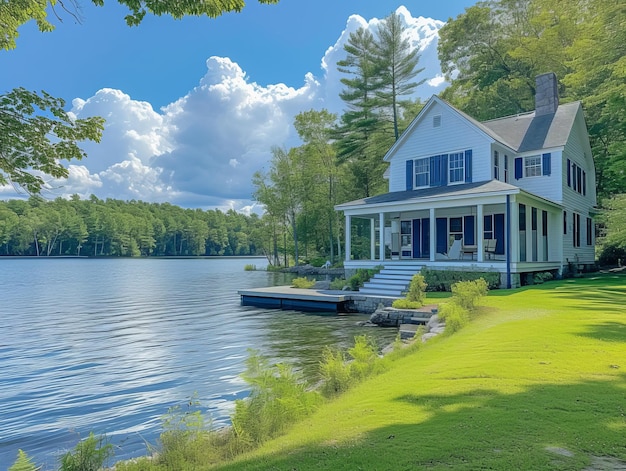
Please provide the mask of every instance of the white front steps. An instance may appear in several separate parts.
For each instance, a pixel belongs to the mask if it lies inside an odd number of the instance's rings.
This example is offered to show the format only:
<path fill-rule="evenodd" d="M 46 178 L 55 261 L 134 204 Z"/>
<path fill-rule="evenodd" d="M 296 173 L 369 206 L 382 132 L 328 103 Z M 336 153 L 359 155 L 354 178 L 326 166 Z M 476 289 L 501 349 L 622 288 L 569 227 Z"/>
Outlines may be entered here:
<path fill-rule="evenodd" d="M 368 281 L 364 285 L 359 291 L 359 293 L 376 296 L 403 297 L 413 276 L 421 270 L 422 265 L 410 264 L 404 265 L 395 265 L 386 267 Z"/>

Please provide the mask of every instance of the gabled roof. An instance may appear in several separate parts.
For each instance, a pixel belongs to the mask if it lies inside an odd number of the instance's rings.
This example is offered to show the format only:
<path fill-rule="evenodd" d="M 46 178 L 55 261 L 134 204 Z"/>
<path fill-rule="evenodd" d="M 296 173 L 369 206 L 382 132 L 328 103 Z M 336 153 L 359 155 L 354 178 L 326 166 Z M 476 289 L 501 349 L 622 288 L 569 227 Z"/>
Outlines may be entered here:
<path fill-rule="evenodd" d="M 336 206 L 335 209 L 345 209 L 355 206 L 384 204 L 384 203 L 407 202 L 435 198 L 440 199 L 448 197 L 466 197 L 484 195 L 491 193 L 508 193 L 512 194 L 520 192 L 520 188 L 497 180 L 469 183 L 457 185 L 426 188 L 422 189 L 392 192 L 347 202 Z"/>
<path fill-rule="evenodd" d="M 580 101 L 559 105 L 556 113 L 536 116 L 534 111 L 528 113 L 500 118 L 481 123 L 487 128 L 502 142 L 507 144 L 519 153 L 565 146 L 574 124 L 577 113 L 581 105 Z"/>
<path fill-rule="evenodd" d="M 437 103 L 448 108 L 468 122 L 485 135 L 504 146 L 518 153 L 565 146 L 574 124 L 576 116 L 582 104 L 578 101 L 560 105 L 555 113 L 535 117 L 535 111 L 527 113 L 500 118 L 483 122 L 478 121 L 437 96 L 433 95 L 399 138 L 384 156 L 384 161 L 389 161 L 394 153 L 403 143 L 411 132 L 428 112 L 429 109 Z"/>
<path fill-rule="evenodd" d="M 423 118 L 435 104 L 439 104 L 450 109 L 452 111 L 471 124 L 475 128 L 493 140 L 497 140 L 506 146 L 506 142 L 504 141 L 489 128 L 473 118 L 457 109 L 446 101 L 435 95 L 433 95 L 426 103 L 422 109 L 409 125 L 399 138 L 386 153 L 384 157 L 384 161 L 389 161 L 397 149 L 401 147 L 416 126 L 421 122 Z"/>

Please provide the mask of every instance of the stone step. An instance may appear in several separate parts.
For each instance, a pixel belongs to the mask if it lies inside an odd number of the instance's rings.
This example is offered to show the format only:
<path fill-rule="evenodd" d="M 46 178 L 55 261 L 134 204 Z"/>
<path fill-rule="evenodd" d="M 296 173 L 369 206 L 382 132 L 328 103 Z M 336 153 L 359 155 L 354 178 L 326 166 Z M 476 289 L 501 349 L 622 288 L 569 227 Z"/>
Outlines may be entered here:
<path fill-rule="evenodd" d="M 404 278 L 398 277 L 380 277 L 376 276 L 378 277 L 374 277 L 367 283 L 388 284 L 392 284 L 390 285 L 397 284 L 407 285 L 410 280 L 408 281 Z"/>
<path fill-rule="evenodd" d="M 378 287 L 374 288 L 375 287 L 370 287 L 366 288 L 364 287 L 359 290 L 359 293 L 368 295 L 379 296 L 394 297 L 396 298 L 403 297 L 403 292 L 399 290 L 391 289 L 386 289 Z"/>

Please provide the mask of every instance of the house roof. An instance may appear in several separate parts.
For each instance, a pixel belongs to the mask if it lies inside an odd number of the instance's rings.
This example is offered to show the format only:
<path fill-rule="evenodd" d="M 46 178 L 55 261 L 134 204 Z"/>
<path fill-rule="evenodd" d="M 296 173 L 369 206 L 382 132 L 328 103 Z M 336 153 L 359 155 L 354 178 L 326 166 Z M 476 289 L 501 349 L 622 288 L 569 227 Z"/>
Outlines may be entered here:
<path fill-rule="evenodd" d="M 524 152 L 565 146 L 581 104 L 580 102 L 573 102 L 558 106 L 557 113 L 535 116 L 535 111 L 518 115 L 505 117 L 483 122 L 482 126 L 490 130 L 493 136 L 499 141 L 519 152 Z"/>
<path fill-rule="evenodd" d="M 470 123 L 477 129 L 501 144 L 519 153 L 565 146 L 567 140 L 574 125 L 575 118 L 582 104 L 578 101 L 560 105 L 555 113 L 535 117 L 535 111 L 496 119 L 483 122 L 478 121 L 437 96 L 433 95 L 406 130 L 388 151 L 384 157 L 384 161 L 389 161 L 395 152 L 403 143 L 412 130 L 432 106 L 436 103 L 446 106 Z"/>
<path fill-rule="evenodd" d="M 336 206 L 336 209 L 346 209 L 353 207 L 368 205 L 377 205 L 387 203 L 404 202 L 408 202 L 434 198 L 440 199 L 448 197 L 464 197 L 487 195 L 490 193 L 509 193 L 511 194 L 521 192 L 518 187 L 496 180 L 491 181 L 470 183 L 450 186 L 434 187 L 415 190 L 391 192 L 348 202 Z"/>

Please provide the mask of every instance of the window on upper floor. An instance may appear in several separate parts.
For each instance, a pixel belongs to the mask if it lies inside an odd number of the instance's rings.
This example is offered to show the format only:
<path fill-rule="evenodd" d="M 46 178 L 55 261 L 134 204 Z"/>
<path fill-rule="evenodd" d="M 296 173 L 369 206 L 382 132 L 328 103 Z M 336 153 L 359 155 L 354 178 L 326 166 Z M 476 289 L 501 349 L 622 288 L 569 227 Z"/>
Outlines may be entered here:
<path fill-rule="evenodd" d="M 449 154 L 449 183 L 461 183 L 465 182 L 465 156 L 463 152 Z"/>
<path fill-rule="evenodd" d="M 567 159 L 567 185 L 575 191 L 584 196 L 586 195 L 587 185 L 586 171 L 585 171 L 577 164 L 573 162 L 569 159 Z"/>
<path fill-rule="evenodd" d="M 472 150 L 468 149 L 463 151 L 430 156 L 425 158 L 421 158 L 406 161 L 406 190 L 411 190 L 432 187 L 445 186 L 451 184 L 468 183 L 472 182 Z"/>
<path fill-rule="evenodd" d="M 509 172 L 508 174 L 509 169 L 508 162 L 509 160 L 508 155 L 504 155 L 504 182 L 507 183 L 509 182 Z"/>
<path fill-rule="evenodd" d="M 524 162 L 524 176 L 527 177 L 542 176 L 542 159 L 540 155 L 530 156 L 525 157 Z"/>
<path fill-rule="evenodd" d="M 500 180 L 499 153 L 498 151 L 494 151 L 493 160 L 493 178 L 496 180 Z"/>
<path fill-rule="evenodd" d="M 415 161 L 415 185 L 417 188 L 428 187 L 430 184 L 430 158 L 423 158 Z"/>

